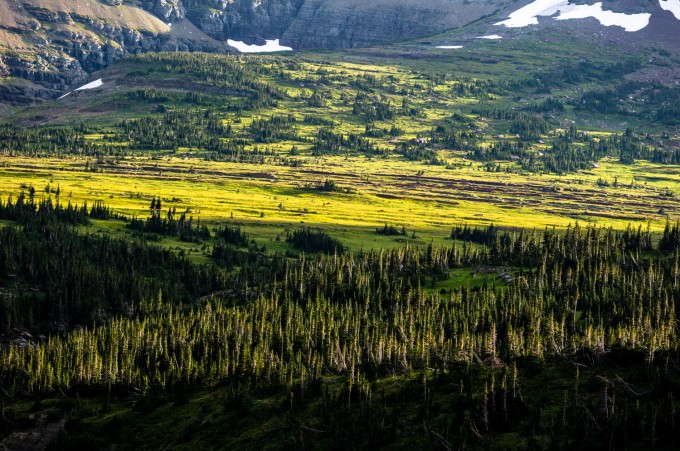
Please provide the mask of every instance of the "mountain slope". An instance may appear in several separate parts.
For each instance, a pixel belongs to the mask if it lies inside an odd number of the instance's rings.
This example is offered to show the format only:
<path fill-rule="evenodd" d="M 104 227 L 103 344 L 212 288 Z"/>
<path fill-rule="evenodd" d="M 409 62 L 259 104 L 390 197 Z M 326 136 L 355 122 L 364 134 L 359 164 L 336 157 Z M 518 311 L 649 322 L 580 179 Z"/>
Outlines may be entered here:
<path fill-rule="evenodd" d="M 73 2 L 63 0 L 0 0 L 0 101 L 23 104 L 37 98 L 55 98 L 74 82 L 124 56 L 142 51 L 168 51 L 185 50 L 226 51 L 233 50 L 225 43 L 228 38 L 258 43 L 267 38 L 282 38 L 283 43 L 291 43 L 296 48 L 334 48 L 353 47 L 400 41 L 433 34 L 464 25 L 494 10 L 499 0 L 466 3 L 460 0 L 438 0 L 433 2 L 414 0 L 359 2 L 355 0 L 334 1 L 320 0 L 154 0 L 139 2 L 116 0 Z"/>
<path fill-rule="evenodd" d="M 641 42 L 648 43 L 659 40 L 676 45 L 680 36 L 680 0 L 650 0 L 642 2 L 634 0 L 617 0 L 605 2 L 576 0 L 533 0 L 519 2 L 508 7 L 499 14 L 500 21 L 489 21 L 498 30 L 519 29 L 530 27 L 554 27 L 564 24 L 572 30 L 575 37 L 584 38 L 588 32 L 606 35 L 616 33 L 624 37 L 618 44 Z"/>
<path fill-rule="evenodd" d="M 180 50 L 199 49 L 213 50 L 222 44 L 208 44 L 200 37 L 186 37 L 173 32 L 170 26 L 146 10 L 134 5 L 112 5 L 101 2 L 71 2 L 63 0 L 1 0 L 0 5 L 0 78 L 0 101 L 29 102 L 34 98 L 51 98 L 64 90 L 76 79 L 86 77 L 87 73 L 104 67 L 127 54 L 151 50 Z M 34 84 L 30 85 L 16 79 L 22 79 Z"/>
<path fill-rule="evenodd" d="M 309 0 L 304 3 L 298 15 L 283 35 L 283 43 L 298 48 L 341 48 L 362 47 L 378 44 L 391 43 L 436 34 L 449 29 L 458 28 L 493 12 L 509 2 L 488 0 L 477 1 L 457 0 L 432 0 L 428 1 L 408 0 L 376 0 L 372 2 L 361 0 L 330 1 L 326 0 Z"/>
<path fill-rule="evenodd" d="M 643 3 L 631 0 L 586 4 L 573 4 L 566 0 L 544 0 L 512 2 L 508 0 L 300 0 L 94 0 L 87 2 L 73 2 L 65 0 L 0 0 L 0 102 L 22 104 L 59 97 L 75 82 L 125 56 L 148 51 L 203 51 L 216 52 L 235 51 L 226 42 L 231 39 L 260 44 L 266 39 L 280 39 L 282 45 L 297 49 L 332 49 L 381 46 L 454 31 L 438 38 L 444 44 L 456 45 L 461 37 L 476 38 L 484 34 L 501 34 L 518 39 L 536 39 L 531 34 L 534 29 L 546 29 L 547 40 L 554 31 L 579 40 L 590 40 L 599 45 L 614 44 L 632 49 L 658 43 L 674 48 L 680 37 L 680 0 L 653 0 Z M 629 16 L 647 23 L 640 31 L 629 33 L 617 21 L 626 21 Z M 503 24 L 526 9 L 539 11 L 534 16 L 524 18 L 525 24 L 509 27 Z M 600 12 L 605 19 L 589 17 Z"/>

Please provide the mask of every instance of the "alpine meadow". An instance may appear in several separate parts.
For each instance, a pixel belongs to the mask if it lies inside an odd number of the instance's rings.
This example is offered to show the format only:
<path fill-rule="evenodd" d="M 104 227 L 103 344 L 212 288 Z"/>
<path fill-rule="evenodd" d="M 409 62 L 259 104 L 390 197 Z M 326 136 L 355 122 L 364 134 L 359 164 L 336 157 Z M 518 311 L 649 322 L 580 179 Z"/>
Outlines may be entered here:
<path fill-rule="evenodd" d="M 375 0 L 144 0 L 0 0 L 0 442 L 6 450 L 216 449 L 673 450 L 680 446 L 680 229 L 680 1 L 666 0 L 571 3 L 567 0 Z"/>

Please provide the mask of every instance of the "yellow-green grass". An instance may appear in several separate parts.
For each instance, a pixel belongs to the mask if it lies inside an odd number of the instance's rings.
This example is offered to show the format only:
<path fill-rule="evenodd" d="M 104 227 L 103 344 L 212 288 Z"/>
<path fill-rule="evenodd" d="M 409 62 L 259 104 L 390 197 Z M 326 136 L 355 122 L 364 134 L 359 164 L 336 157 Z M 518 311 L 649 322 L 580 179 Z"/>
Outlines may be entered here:
<path fill-rule="evenodd" d="M 459 166 L 454 170 L 403 161 L 396 158 L 368 160 L 362 157 L 345 158 L 341 157 L 305 158 L 305 166 L 295 169 L 272 165 L 253 166 L 224 163 L 208 163 L 199 159 L 152 160 L 142 157 L 126 159 L 118 164 L 105 166 L 103 175 L 83 172 L 85 160 L 40 160 L 6 159 L 11 167 L 3 171 L 0 189 L 15 193 L 22 182 L 32 184 L 39 190 L 51 179 L 76 202 L 98 199 L 127 214 L 143 216 L 152 196 L 160 196 L 178 209 L 190 208 L 196 216 L 211 222 L 229 221 L 242 223 L 245 229 L 269 243 L 283 237 L 284 229 L 305 225 L 323 227 L 338 235 L 354 248 L 388 246 L 405 240 L 378 236 L 374 229 L 385 223 L 406 227 L 410 232 L 417 231 L 417 243 L 442 242 L 452 224 L 466 223 L 535 228 L 550 226 L 563 227 L 575 221 L 595 221 L 620 228 L 631 222 L 651 222 L 654 229 L 662 227 L 666 217 L 657 213 L 661 207 L 670 216 L 678 213 L 673 199 L 658 197 L 665 190 L 678 191 L 677 183 L 657 178 L 635 189 L 602 189 L 595 184 L 600 177 L 628 184 L 634 177 L 649 179 L 659 169 L 645 163 L 629 167 L 605 163 L 593 173 L 558 177 L 484 172 L 480 164 L 467 162 L 461 152 L 441 151 L 442 158 Z M 351 102 L 357 90 L 349 85 L 353 77 L 370 74 L 417 91 L 409 100 L 425 109 L 424 118 L 396 117 L 393 121 L 374 124 L 383 129 L 396 125 L 406 131 L 400 142 L 427 133 L 438 122 L 476 99 L 456 97 L 451 88 L 461 81 L 451 80 L 432 86 L 436 95 L 430 97 L 425 88 L 430 82 L 425 75 L 391 64 L 356 64 L 341 60 L 328 65 L 317 58 L 301 61 L 297 70 L 286 70 L 287 79 L 271 79 L 295 97 L 308 96 L 314 91 L 307 81 L 318 80 L 324 74 L 342 75 L 342 79 L 317 87 L 332 94 L 324 108 L 311 108 L 304 103 L 285 101 L 278 107 L 246 114 L 226 113 L 223 117 L 224 123 L 232 123 L 235 130 L 247 129 L 255 118 L 267 118 L 277 114 L 293 114 L 299 121 L 295 128 L 309 142 L 320 128 L 300 122 L 307 113 L 333 119 L 335 133 L 363 133 L 365 126 L 363 120 L 351 114 Z M 312 145 L 294 141 L 250 145 L 245 148 L 265 148 L 284 155 L 294 146 L 307 155 Z M 354 194 L 322 193 L 308 188 L 330 177 L 341 187 L 353 189 Z M 390 138 L 372 140 L 380 147 L 393 148 Z M 398 107 L 402 96 L 386 95 Z M 90 141 L 99 141 L 103 134 L 87 136 Z M 340 100 L 341 92 L 348 96 L 349 105 Z M 477 122 L 476 127 L 489 128 L 488 122 Z M 191 149 L 179 149 L 180 153 L 191 154 Z M 24 171 L 20 177 L 15 174 L 22 166 Z M 662 171 L 678 171 L 665 166 Z"/>
<path fill-rule="evenodd" d="M 676 220 L 680 215 L 680 204 L 676 197 L 663 196 L 670 193 L 680 195 L 680 167 L 639 162 L 631 166 L 603 160 L 598 168 L 564 176 L 485 172 L 482 164 L 472 163 L 455 169 L 405 162 L 398 158 L 376 159 L 335 157 L 307 158 L 302 167 L 211 162 L 199 159 L 128 157 L 112 165 L 101 166 L 103 172 L 86 172 L 84 158 L 38 159 L 3 157 L 0 162 L 0 197 L 15 196 L 27 186 L 35 187 L 38 196 L 47 196 L 46 186 L 61 189 L 61 201 L 79 204 L 101 200 L 117 212 L 146 218 L 151 198 L 162 197 L 164 209 L 174 207 L 210 224 L 238 223 L 259 242 L 277 249 L 284 249 L 285 231 L 301 226 L 322 227 L 354 249 L 401 246 L 406 241 L 421 245 L 429 243 L 445 244 L 452 226 L 463 223 L 539 229 L 552 226 L 562 228 L 577 222 L 624 228 L 629 224 L 647 226 L 658 232 L 663 228 L 667 219 Z M 407 229 L 407 237 L 387 237 L 376 234 L 375 229 L 386 223 Z M 341 190 L 349 188 L 351 192 L 322 192 L 313 187 L 332 179 Z M 617 178 L 619 187 L 600 187 L 597 183 L 600 178 L 611 183 Z"/>

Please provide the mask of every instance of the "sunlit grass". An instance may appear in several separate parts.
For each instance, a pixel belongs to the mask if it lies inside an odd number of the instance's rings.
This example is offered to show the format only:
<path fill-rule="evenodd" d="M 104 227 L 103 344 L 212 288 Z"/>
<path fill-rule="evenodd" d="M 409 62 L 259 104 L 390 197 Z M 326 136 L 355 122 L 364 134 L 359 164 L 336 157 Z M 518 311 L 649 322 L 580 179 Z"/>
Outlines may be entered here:
<path fill-rule="evenodd" d="M 675 197 L 664 197 L 663 192 L 680 193 L 680 168 L 673 166 L 658 167 L 648 163 L 624 165 L 611 161 L 602 161 L 599 168 L 565 176 L 485 172 L 479 163 L 455 169 L 412 163 L 406 164 L 398 158 L 377 159 L 333 157 L 311 158 L 300 168 L 270 165 L 250 165 L 175 158 L 152 159 L 145 157 L 126 158 L 102 172 L 85 172 L 85 158 L 35 159 L 5 157 L 0 172 L 0 197 L 16 196 L 30 185 L 36 189 L 38 197 L 47 197 L 46 187 L 60 188 L 62 202 L 78 203 L 102 201 L 118 213 L 146 218 L 151 198 L 161 196 L 164 208 L 175 208 L 210 224 L 238 223 L 262 244 L 283 250 L 286 230 L 307 226 L 326 229 L 353 249 L 399 246 L 406 242 L 422 245 L 430 243 L 446 244 L 452 226 L 463 223 L 533 229 L 552 227 L 563 228 L 576 222 L 623 228 L 630 224 L 660 231 L 668 219 L 678 218 L 679 209 Z M 383 237 L 374 231 L 386 223 L 407 229 L 405 237 Z M 351 192 L 322 192 L 313 188 L 327 179 L 332 179 L 341 190 L 349 188 Z M 618 182 L 618 187 L 601 187 L 596 184 L 599 179 Z"/>

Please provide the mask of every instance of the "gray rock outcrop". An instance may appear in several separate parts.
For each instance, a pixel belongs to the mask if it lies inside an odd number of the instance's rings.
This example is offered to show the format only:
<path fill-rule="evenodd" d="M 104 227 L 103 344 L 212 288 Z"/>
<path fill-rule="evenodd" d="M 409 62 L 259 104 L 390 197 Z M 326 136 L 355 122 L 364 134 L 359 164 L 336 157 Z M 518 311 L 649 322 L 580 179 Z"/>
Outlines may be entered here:
<path fill-rule="evenodd" d="M 398 42 L 431 35 L 462 26 L 498 9 L 500 1 L 438 0 L 351 0 L 336 1 L 330 0 L 306 0 L 298 14 L 283 35 L 283 43 L 298 48 L 351 48 Z"/>
<path fill-rule="evenodd" d="M 305 0 L 206 0 L 193 7 L 189 7 L 188 17 L 207 34 L 218 40 L 234 39 L 257 43 L 269 38 L 280 38 L 296 17 Z"/>
<path fill-rule="evenodd" d="M 185 18 L 186 12 L 181 0 L 152 0 L 145 2 L 145 7 L 150 11 L 163 20 L 167 22 L 177 22 Z"/>
<path fill-rule="evenodd" d="M 509 4 L 508 0 L 286 0 L 185 0 L 188 17 L 207 34 L 218 40 L 233 39 L 254 43 L 273 38 L 282 38 L 284 44 L 299 48 L 349 48 L 401 41 L 431 35 L 462 26 L 496 10 L 503 4 Z"/>

